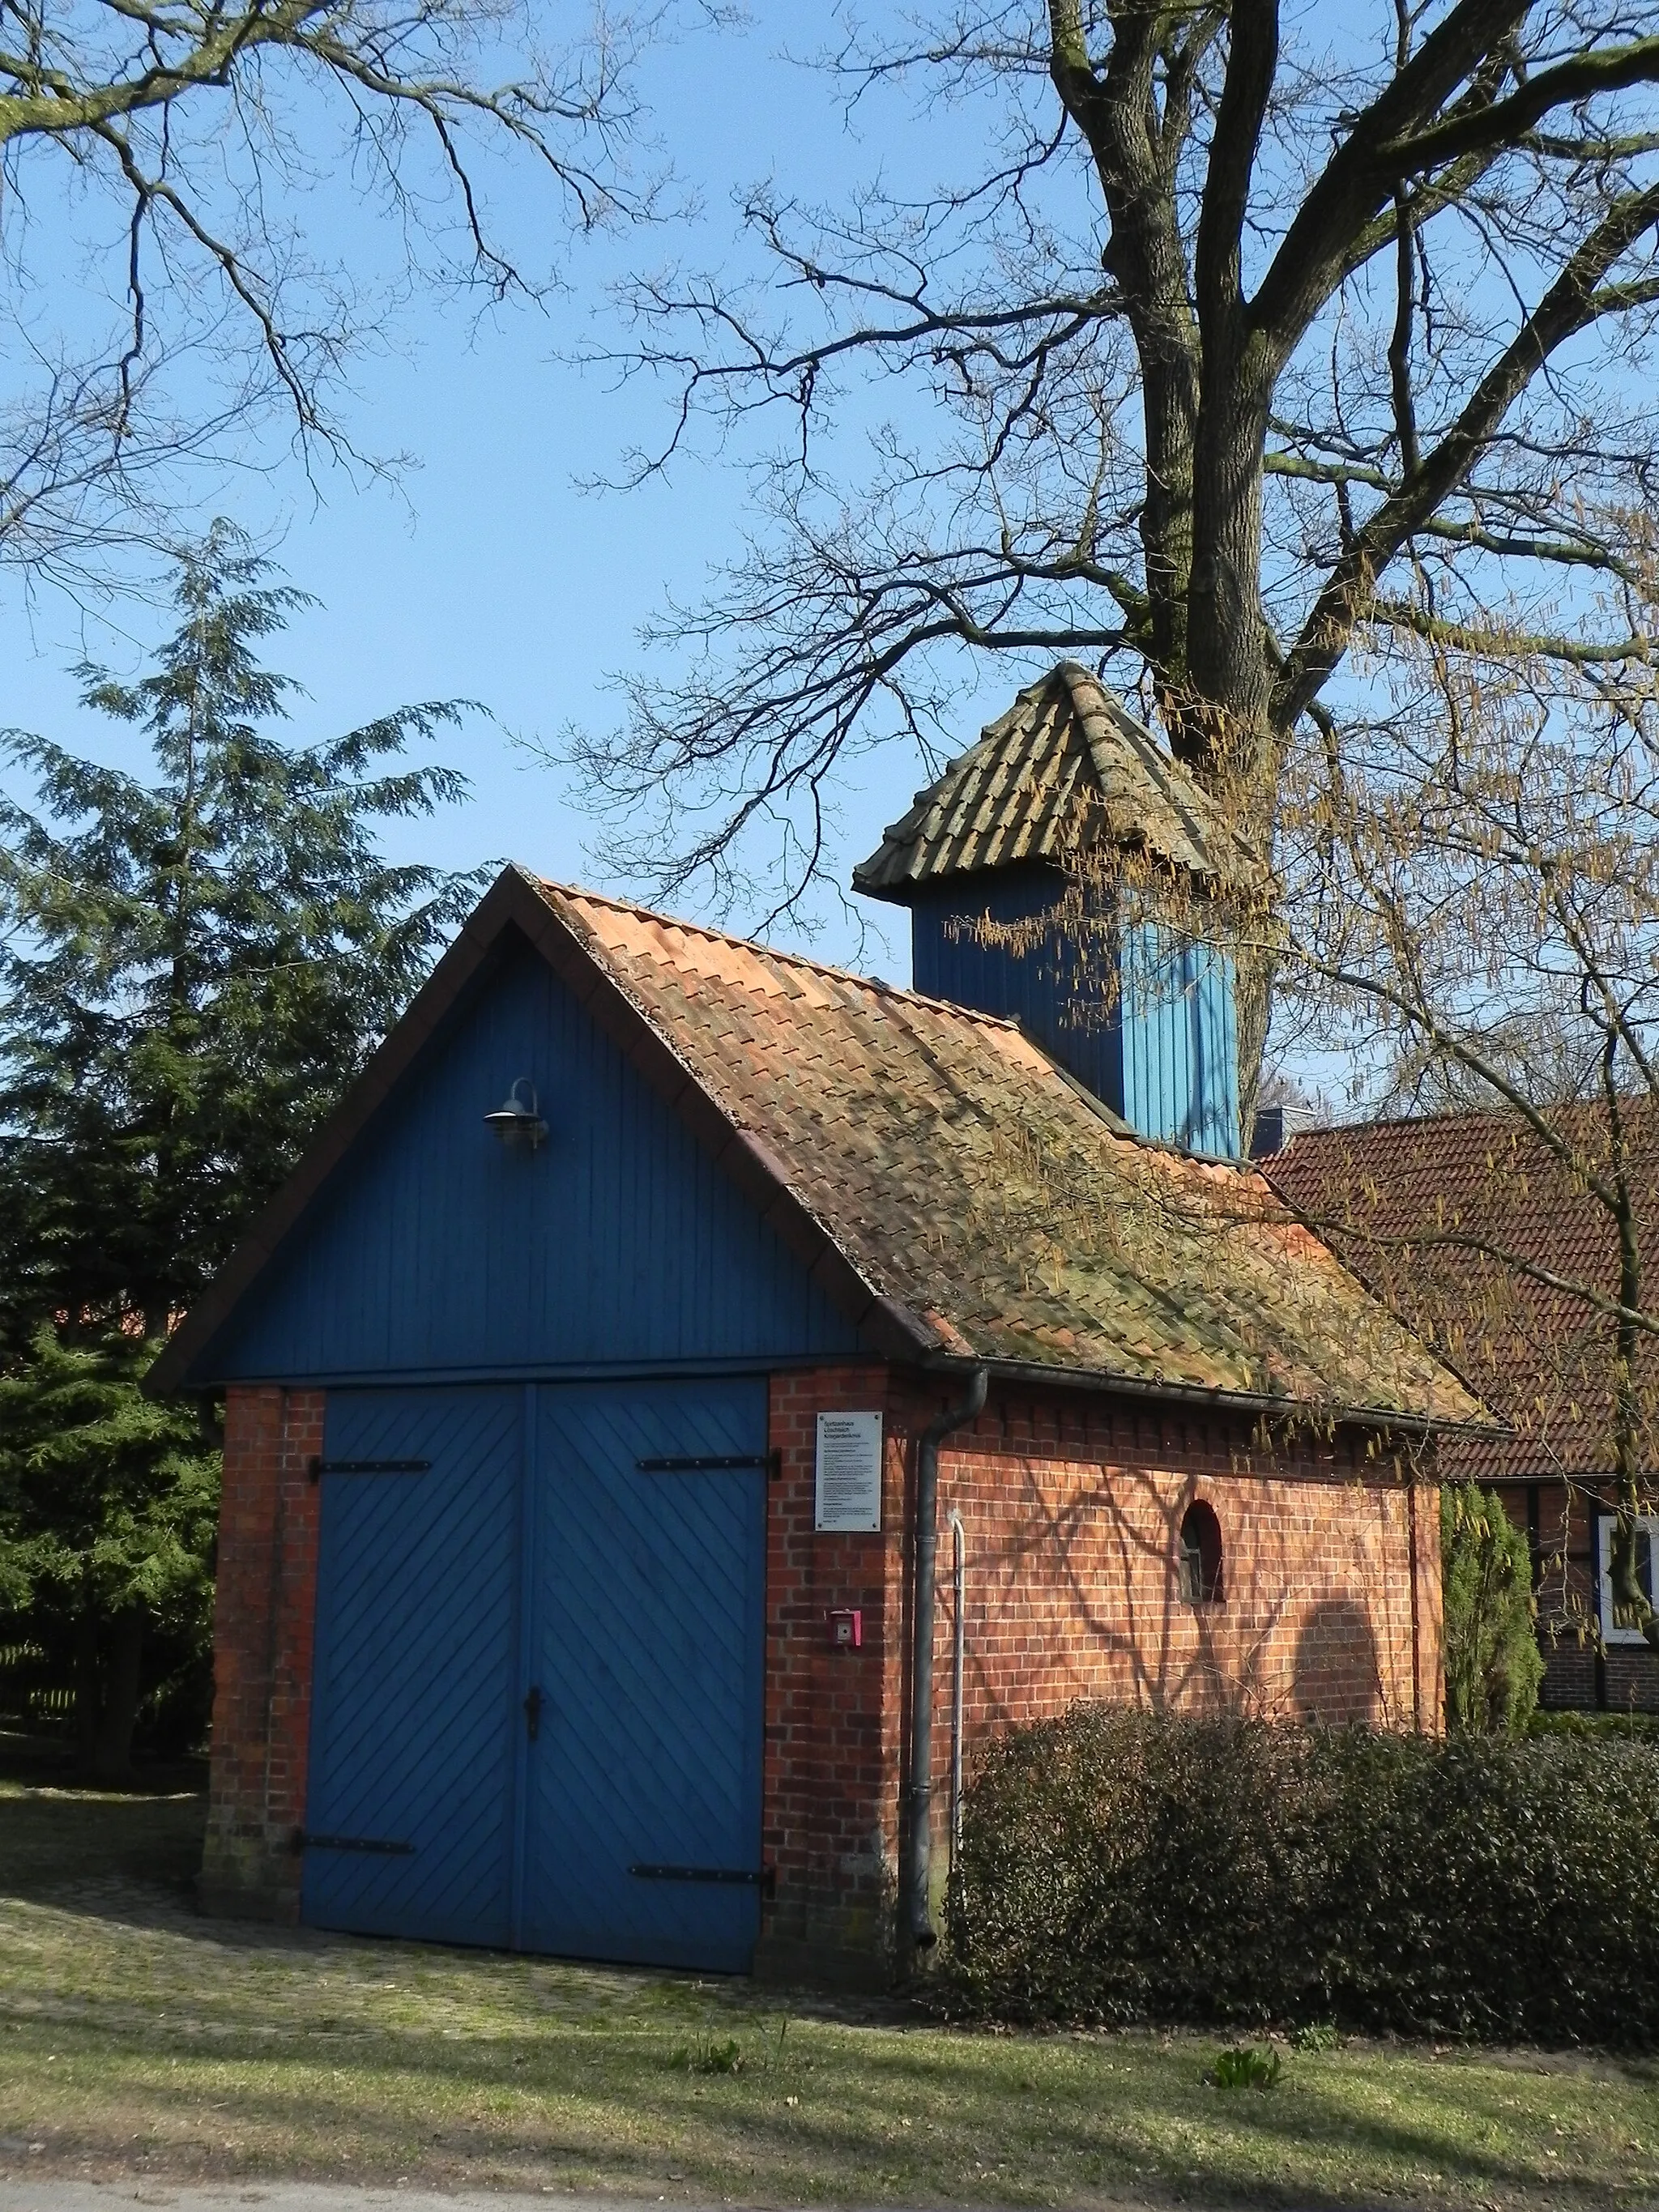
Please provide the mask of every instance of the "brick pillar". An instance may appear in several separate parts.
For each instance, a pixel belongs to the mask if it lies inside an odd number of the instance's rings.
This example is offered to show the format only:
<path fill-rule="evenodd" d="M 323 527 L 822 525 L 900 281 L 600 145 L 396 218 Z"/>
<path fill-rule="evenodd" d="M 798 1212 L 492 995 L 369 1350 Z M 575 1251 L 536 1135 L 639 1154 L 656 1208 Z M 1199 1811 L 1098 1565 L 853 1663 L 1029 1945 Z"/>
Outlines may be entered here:
<path fill-rule="evenodd" d="M 301 1861 L 295 1838 L 304 1820 L 319 1498 L 307 1463 L 322 1451 L 325 1395 L 273 1387 L 233 1387 L 228 1394 L 215 1625 L 216 1692 L 212 1731 L 209 1824 L 201 1883 L 201 1901 L 206 1911 L 289 1922 L 299 1917 Z"/>
<path fill-rule="evenodd" d="M 814 1532 L 817 1414 L 821 1411 L 889 1410 L 888 1371 L 873 1364 L 778 1374 L 772 1376 L 769 1443 L 781 1454 L 780 1480 L 769 1484 L 763 1829 L 764 1861 L 775 1870 L 775 1893 L 766 1901 L 756 1972 L 778 1978 L 800 1976 L 877 1987 L 891 1977 L 897 1807 L 896 1684 L 902 1675 L 903 1441 L 885 1432 L 881 1533 L 823 1535 Z M 834 1607 L 860 1609 L 864 1642 L 858 1651 L 831 1649 L 826 1614 Z"/>

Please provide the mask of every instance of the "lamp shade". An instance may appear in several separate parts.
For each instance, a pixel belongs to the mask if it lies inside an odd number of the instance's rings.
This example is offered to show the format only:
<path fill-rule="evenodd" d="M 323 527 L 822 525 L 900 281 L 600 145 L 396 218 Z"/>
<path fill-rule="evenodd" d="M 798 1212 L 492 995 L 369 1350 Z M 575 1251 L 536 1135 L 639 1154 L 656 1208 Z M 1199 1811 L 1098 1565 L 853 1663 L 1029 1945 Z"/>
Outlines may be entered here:
<path fill-rule="evenodd" d="M 502 1105 L 483 1115 L 484 1121 L 507 1150 L 536 1151 L 544 1141 L 548 1133 L 547 1123 L 540 1114 L 535 1086 L 527 1078 L 515 1079 Z"/>

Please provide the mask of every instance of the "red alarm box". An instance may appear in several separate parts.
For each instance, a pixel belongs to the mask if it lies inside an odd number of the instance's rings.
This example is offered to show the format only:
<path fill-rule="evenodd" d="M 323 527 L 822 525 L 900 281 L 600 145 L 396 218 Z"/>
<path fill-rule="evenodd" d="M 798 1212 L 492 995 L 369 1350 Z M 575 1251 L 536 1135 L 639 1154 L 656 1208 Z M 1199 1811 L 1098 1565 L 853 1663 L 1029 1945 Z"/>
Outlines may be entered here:
<path fill-rule="evenodd" d="M 860 1650 L 862 1644 L 862 1612 L 860 1608 L 834 1608 L 827 1613 L 830 1644 L 836 1650 Z"/>

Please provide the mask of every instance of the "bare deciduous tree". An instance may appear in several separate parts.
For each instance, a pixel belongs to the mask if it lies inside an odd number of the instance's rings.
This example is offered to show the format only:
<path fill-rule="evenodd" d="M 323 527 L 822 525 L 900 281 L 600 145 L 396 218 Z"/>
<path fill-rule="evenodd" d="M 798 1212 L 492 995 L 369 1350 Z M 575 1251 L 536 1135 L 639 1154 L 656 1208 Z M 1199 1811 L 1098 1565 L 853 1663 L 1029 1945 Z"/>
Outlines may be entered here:
<path fill-rule="evenodd" d="M 573 24 L 557 44 L 532 0 L 0 0 L 0 559 L 45 572 L 84 577 L 114 544 L 178 535 L 166 512 L 191 461 L 233 453 L 246 462 L 250 419 L 276 417 L 304 451 L 352 452 L 337 410 L 341 370 L 353 346 L 388 310 L 367 281 L 362 210 L 389 217 L 394 289 L 459 283 L 495 298 L 547 284 L 556 257 L 517 258 L 491 218 L 491 193 L 512 156 L 526 158 L 554 187 L 546 233 L 641 204 L 618 159 L 636 121 L 625 70 L 651 19 Z M 333 234 L 331 247 L 301 217 L 307 204 Z"/>
<path fill-rule="evenodd" d="M 1611 677 L 1518 647 L 1495 664 L 1425 641 L 1395 664 L 1382 714 L 1348 725 L 1340 758 L 1315 738 L 1291 748 L 1279 796 L 1279 899 L 1267 952 L 1277 974 L 1279 1042 L 1292 1050 L 1322 1047 L 1370 1075 L 1370 1104 L 1479 1110 L 1487 1170 L 1448 1192 L 1395 1150 L 1410 1188 L 1374 1188 L 1363 1139 L 1346 1161 L 1340 1131 L 1318 1148 L 1328 1169 L 1303 1185 L 1291 1150 L 1290 1187 L 1316 1226 L 1350 1256 L 1383 1296 L 1512 1406 L 1540 1474 L 1554 1467 L 1570 1489 L 1588 1473 L 1612 1484 L 1617 1516 L 1610 1576 L 1615 1605 L 1659 1649 L 1659 1615 L 1638 1576 L 1638 1525 L 1659 1491 L 1659 702 L 1650 671 Z"/>
<path fill-rule="evenodd" d="M 1658 442 L 1639 365 L 1659 301 L 1659 12 L 1638 0 L 1377 0 L 1290 19 L 1273 0 L 969 0 L 886 46 L 853 34 L 832 65 L 855 104 L 909 88 L 927 121 L 953 102 L 951 145 L 982 123 L 981 166 L 919 200 L 877 184 L 839 207 L 810 208 L 757 190 L 744 213 L 763 262 L 750 282 L 687 273 L 635 288 L 624 365 L 668 380 L 673 428 L 634 471 L 665 467 L 702 417 L 724 438 L 757 433 L 761 525 L 703 605 L 670 612 L 656 634 L 681 656 L 668 678 L 633 684 L 628 727 L 578 755 L 620 819 L 618 856 L 670 886 L 705 868 L 732 883 L 748 835 L 765 823 L 787 903 L 820 863 L 823 802 L 858 742 L 899 729 L 925 742 L 948 724 L 953 650 L 1085 653 L 1161 716 L 1176 752 L 1230 794 L 1265 855 L 1289 748 L 1310 727 L 1340 747 L 1344 660 L 1432 641 L 1612 672 L 1647 653 L 1635 595 L 1652 541 Z M 1266 1030 L 1268 977 L 1257 975 L 1243 1038 L 1247 1096 Z M 640 835 L 641 802 L 666 799 L 672 833 L 665 864 L 662 817 Z"/>

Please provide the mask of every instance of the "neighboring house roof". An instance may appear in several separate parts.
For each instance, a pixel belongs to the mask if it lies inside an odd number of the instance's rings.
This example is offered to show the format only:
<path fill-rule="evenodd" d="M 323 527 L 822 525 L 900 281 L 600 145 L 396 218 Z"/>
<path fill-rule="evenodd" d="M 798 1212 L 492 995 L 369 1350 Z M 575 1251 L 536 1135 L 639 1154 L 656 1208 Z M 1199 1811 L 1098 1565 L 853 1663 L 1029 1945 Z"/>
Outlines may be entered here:
<path fill-rule="evenodd" d="M 918 793 L 910 811 L 886 830 L 879 850 L 853 872 L 854 887 L 866 895 L 904 902 L 929 881 L 1023 861 L 1061 861 L 1102 842 L 1141 848 L 1154 860 L 1206 880 L 1234 877 L 1245 870 L 1243 851 L 1209 794 L 1082 665 L 1068 660 L 1024 691 L 932 786 Z"/>
<path fill-rule="evenodd" d="M 1254 1171 L 1201 1163 L 1128 1137 L 1013 1024 L 507 870 L 293 1182 L 163 1357 L 155 1387 L 176 1389 L 466 981 L 509 924 L 521 928 L 879 1348 L 895 1356 L 950 1363 L 972 1358 L 1075 1379 L 1425 1424 L 1480 1418 L 1474 1399 L 1283 1209 Z"/>
<path fill-rule="evenodd" d="M 1273 1182 L 1408 1325 L 1454 1364 L 1514 1433 L 1449 1439 L 1442 1450 L 1442 1469 L 1455 1478 L 1522 1480 L 1561 1474 L 1594 1477 L 1611 1471 L 1613 1322 L 1573 1289 L 1581 1284 L 1609 1297 L 1617 1291 L 1617 1237 L 1609 1212 L 1518 1116 L 1468 1113 L 1301 1132 L 1261 1165 Z M 1639 1209 L 1649 1311 L 1658 1303 L 1659 1111 L 1645 1102 L 1631 1104 L 1626 1119 L 1644 1201 Z M 1552 1122 L 1592 1164 L 1607 1158 L 1607 1122 L 1602 1109 L 1583 1105 L 1552 1115 Z M 1659 1346 L 1643 1334 L 1636 1369 L 1649 1419 L 1659 1395 Z"/>

